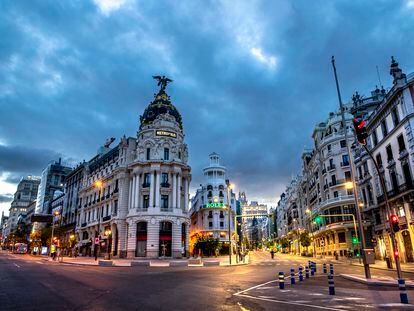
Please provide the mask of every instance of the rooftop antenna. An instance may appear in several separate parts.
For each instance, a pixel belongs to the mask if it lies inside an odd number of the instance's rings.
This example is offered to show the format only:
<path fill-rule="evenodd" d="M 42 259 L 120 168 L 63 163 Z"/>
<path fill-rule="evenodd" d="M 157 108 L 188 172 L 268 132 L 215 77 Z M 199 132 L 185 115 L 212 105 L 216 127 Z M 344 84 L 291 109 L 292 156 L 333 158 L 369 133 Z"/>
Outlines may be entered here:
<path fill-rule="evenodd" d="M 383 86 L 381 80 L 379 71 L 378 66 L 379 65 L 376 65 L 376 69 L 377 75 L 378 80 L 381 87 Z"/>

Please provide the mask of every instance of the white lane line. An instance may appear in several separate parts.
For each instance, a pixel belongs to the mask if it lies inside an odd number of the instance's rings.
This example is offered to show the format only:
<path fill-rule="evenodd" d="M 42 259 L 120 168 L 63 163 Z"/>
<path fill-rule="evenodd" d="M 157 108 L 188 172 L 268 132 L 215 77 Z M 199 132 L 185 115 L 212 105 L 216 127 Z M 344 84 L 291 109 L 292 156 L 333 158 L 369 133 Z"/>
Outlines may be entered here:
<path fill-rule="evenodd" d="M 239 297 L 243 297 L 253 299 L 266 301 L 270 302 L 274 302 L 282 304 L 292 305 L 303 306 L 311 308 L 321 309 L 328 310 L 343 311 L 343 309 L 339 309 L 335 308 L 327 307 L 320 306 L 294 302 L 282 301 L 274 299 L 264 298 L 260 297 L 256 297 L 248 295 L 242 294 L 244 295 L 239 295 Z"/>
<path fill-rule="evenodd" d="M 21 267 L 17 264 L 15 263 L 14 263 L 15 266 L 19 268 Z"/>
<path fill-rule="evenodd" d="M 233 295 L 237 296 L 243 293 L 251 290 L 268 284 L 277 282 L 277 280 L 274 280 L 270 281 L 254 286 L 241 291 L 234 294 Z"/>
<path fill-rule="evenodd" d="M 35 261 L 35 263 L 40 264 L 44 264 L 41 262 Z"/>

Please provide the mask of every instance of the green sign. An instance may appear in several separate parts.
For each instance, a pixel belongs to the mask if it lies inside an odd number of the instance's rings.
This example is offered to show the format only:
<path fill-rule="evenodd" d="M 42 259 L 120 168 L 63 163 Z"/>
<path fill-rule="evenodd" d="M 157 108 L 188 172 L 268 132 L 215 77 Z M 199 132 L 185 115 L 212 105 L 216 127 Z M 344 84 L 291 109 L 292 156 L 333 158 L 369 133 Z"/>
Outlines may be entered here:
<path fill-rule="evenodd" d="M 210 204 L 206 204 L 206 208 L 221 208 L 225 207 L 225 204 L 223 203 L 208 203 Z"/>

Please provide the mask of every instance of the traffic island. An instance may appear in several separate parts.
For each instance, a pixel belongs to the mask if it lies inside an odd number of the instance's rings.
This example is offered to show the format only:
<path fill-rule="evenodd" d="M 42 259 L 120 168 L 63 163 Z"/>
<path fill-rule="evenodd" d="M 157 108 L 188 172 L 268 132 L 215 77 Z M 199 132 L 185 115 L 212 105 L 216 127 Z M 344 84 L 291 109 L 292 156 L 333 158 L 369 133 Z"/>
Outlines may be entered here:
<path fill-rule="evenodd" d="M 204 261 L 203 264 L 205 266 L 218 266 L 220 265 L 220 261 Z"/>
<path fill-rule="evenodd" d="M 185 260 L 181 261 L 170 261 L 169 266 L 172 267 L 177 267 L 188 266 L 188 262 Z"/>
<path fill-rule="evenodd" d="M 351 274 L 340 274 L 341 277 L 345 279 L 360 283 L 369 285 L 370 286 L 381 286 L 398 287 L 398 281 L 395 279 L 386 277 L 366 279 L 365 277 L 359 275 Z M 414 282 L 410 281 L 406 281 L 404 285 L 408 288 L 414 288 Z"/>
<path fill-rule="evenodd" d="M 111 260 L 99 260 L 98 263 L 99 266 L 113 266 L 113 261 Z"/>
<path fill-rule="evenodd" d="M 131 267 L 136 266 L 150 266 L 150 261 L 131 261 Z"/>

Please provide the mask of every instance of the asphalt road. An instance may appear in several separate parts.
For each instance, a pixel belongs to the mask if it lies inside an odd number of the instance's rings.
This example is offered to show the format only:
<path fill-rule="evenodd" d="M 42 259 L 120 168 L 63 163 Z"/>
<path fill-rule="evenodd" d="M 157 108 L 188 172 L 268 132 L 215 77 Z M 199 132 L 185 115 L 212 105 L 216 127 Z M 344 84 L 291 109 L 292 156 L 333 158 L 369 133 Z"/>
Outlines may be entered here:
<path fill-rule="evenodd" d="M 306 263 L 306 260 L 297 257 L 279 256 L 272 261 L 267 254 L 259 254 L 254 257 L 252 265 L 233 267 L 102 267 L 68 265 L 45 261 L 38 258 L 0 253 L 0 310 L 244 310 L 343 310 L 348 309 L 361 310 L 365 309 L 370 310 L 382 308 L 400 310 L 400 306 L 389 305 L 389 303 L 399 302 L 398 289 L 383 287 L 371 287 L 342 279 L 338 275 L 335 279 L 337 295 L 329 297 L 326 276 L 318 272 L 318 276 L 294 286 L 287 285 L 284 291 L 279 290 L 275 281 L 278 271 L 288 272 L 291 266 L 297 267 L 301 263 Z M 363 269 L 355 266 L 335 265 L 335 273 L 363 273 Z M 373 273 L 379 276 L 395 275 L 391 272 L 378 270 Z M 409 290 L 409 297 L 414 298 L 414 291 Z M 414 279 L 414 274 L 406 276 Z"/>

